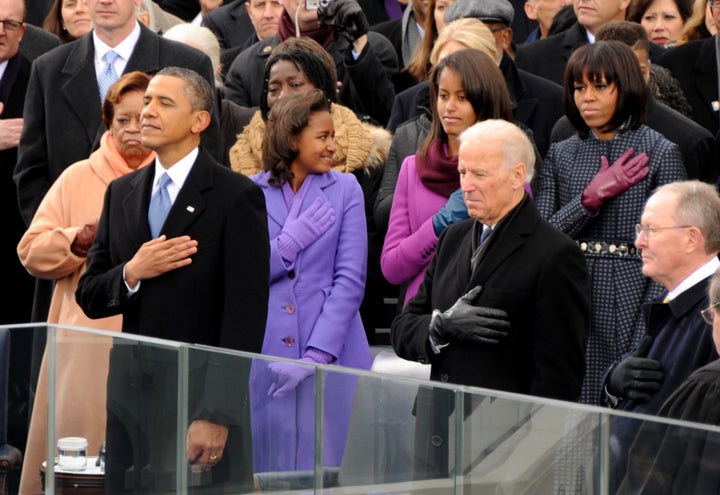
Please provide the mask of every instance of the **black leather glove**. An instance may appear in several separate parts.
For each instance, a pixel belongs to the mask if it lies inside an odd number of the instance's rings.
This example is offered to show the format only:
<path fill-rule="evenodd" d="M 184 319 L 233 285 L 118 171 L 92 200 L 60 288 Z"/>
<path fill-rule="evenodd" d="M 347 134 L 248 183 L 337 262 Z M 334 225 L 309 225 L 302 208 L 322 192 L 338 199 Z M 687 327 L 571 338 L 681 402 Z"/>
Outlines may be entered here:
<path fill-rule="evenodd" d="M 356 0 L 334 0 L 326 7 L 320 6 L 318 10 L 318 18 L 321 25 L 330 27 L 334 30 L 335 38 L 343 37 L 352 43 L 363 35 L 367 34 L 369 30 L 369 23 L 362 9 Z"/>
<path fill-rule="evenodd" d="M 610 374 L 607 383 L 607 391 L 614 396 L 645 402 L 649 401 L 654 393 L 659 390 L 664 376 L 661 365 L 657 360 L 649 359 L 644 357 L 647 353 L 652 343 L 652 336 L 646 335 L 635 352 L 618 363 Z"/>
<path fill-rule="evenodd" d="M 469 342 L 477 344 L 496 344 L 508 334 L 507 330 L 510 326 L 508 315 L 505 311 L 493 308 L 474 306 L 471 303 L 481 291 L 481 287 L 477 286 L 458 299 L 451 308 L 444 312 L 434 311 L 430 326 L 430 335 L 437 346 L 442 346 L 452 342 Z"/>

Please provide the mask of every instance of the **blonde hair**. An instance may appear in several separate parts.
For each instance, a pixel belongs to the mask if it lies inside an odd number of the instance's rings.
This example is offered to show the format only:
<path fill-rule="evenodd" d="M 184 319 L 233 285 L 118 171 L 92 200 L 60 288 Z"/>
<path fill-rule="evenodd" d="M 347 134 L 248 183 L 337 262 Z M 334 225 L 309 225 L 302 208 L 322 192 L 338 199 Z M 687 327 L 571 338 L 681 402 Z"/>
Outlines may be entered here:
<path fill-rule="evenodd" d="M 440 32 L 432 50 L 430 57 L 430 61 L 433 66 L 437 65 L 440 53 L 449 42 L 454 41 L 463 45 L 468 48 L 475 49 L 487 54 L 493 61 L 498 62 L 498 55 L 496 41 L 494 36 L 488 27 L 481 21 L 475 18 L 461 18 L 447 24 Z"/>

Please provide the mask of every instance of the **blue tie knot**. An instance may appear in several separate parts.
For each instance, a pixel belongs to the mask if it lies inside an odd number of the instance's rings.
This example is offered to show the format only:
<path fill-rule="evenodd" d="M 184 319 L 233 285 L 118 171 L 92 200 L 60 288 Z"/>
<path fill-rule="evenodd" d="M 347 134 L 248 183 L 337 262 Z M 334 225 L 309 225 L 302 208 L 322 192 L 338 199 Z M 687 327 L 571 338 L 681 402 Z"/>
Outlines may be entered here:
<path fill-rule="evenodd" d="M 115 60 L 119 57 L 118 53 L 113 51 L 112 49 L 105 54 L 104 58 L 105 62 L 109 65 L 114 64 Z"/>
<path fill-rule="evenodd" d="M 164 172 L 160 177 L 160 178 L 158 182 L 158 187 L 162 189 L 166 189 L 168 185 L 172 183 L 172 180 L 167 172 Z"/>

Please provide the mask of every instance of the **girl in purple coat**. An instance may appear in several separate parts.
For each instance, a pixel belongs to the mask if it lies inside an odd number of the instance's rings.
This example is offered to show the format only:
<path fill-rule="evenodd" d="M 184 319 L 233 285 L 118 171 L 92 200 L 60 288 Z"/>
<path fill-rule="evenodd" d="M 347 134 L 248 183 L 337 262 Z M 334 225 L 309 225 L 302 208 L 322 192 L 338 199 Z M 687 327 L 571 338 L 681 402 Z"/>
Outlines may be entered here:
<path fill-rule="evenodd" d="M 268 355 L 300 360 L 312 364 L 332 364 L 369 369 L 372 358 L 359 313 L 359 307 L 364 294 L 367 252 L 367 234 L 362 191 L 354 175 L 331 171 L 335 149 L 333 121 L 330 112 L 330 103 L 320 90 L 313 90 L 307 94 L 277 101 L 270 112 L 262 147 L 263 171 L 252 178 L 264 191 L 267 206 L 271 253 L 271 281 L 267 323 L 262 352 Z M 255 360 L 251 373 L 251 410 L 255 472 L 313 470 L 316 434 L 323 434 L 323 467 L 339 467 L 344 449 L 354 391 L 354 378 L 338 373 L 326 372 L 324 377 L 325 411 L 315 411 L 315 366 L 294 364 L 289 362 Z M 315 415 L 321 413 L 323 418 L 323 432 L 315 432 Z"/>

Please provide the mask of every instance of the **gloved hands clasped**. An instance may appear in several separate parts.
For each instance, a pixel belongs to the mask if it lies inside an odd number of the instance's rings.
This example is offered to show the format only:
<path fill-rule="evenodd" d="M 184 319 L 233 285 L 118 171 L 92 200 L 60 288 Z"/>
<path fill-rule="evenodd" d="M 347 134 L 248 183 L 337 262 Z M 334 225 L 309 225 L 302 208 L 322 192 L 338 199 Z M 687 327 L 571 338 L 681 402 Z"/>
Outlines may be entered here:
<path fill-rule="evenodd" d="M 444 312 L 434 310 L 430 325 L 430 336 L 436 345 L 442 346 L 451 342 L 467 342 L 477 344 L 496 344 L 507 336 L 510 323 L 508 314 L 504 311 L 499 309 L 472 305 L 473 301 L 481 291 L 481 287 L 477 286 L 459 298 L 451 308 Z"/>
<path fill-rule="evenodd" d="M 448 198 L 447 202 L 438 212 L 433 215 L 432 220 L 435 235 L 439 237 L 442 232 L 450 225 L 456 222 L 469 218 L 469 216 L 461 189 L 456 189 Z"/>
<path fill-rule="evenodd" d="M 581 203 L 590 214 L 595 214 L 606 200 L 610 199 L 620 194 L 642 180 L 650 171 L 648 166 L 649 158 L 646 153 L 641 153 L 631 158 L 634 152 L 634 148 L 629 148 L 610 166 L 606 156 L 602 156 L 600 170 L 586 187 L 582 195 Z"/>
<path fill-rule="evenodd" d="M 334 0 L 326 7 L 321 6 L 318 10 L 318 18 L 321 25 L 330 27 L 333 29 L 336 38 L 343 37 L 352 43 L 362 36 L 368 33 L 369 29 L 369 23 L 362 9 L 356 0 Z"/>
<path fill-rule="evenodd" d="M 274 398 L 280 398 L 284 396 L 289 392 L 295 390 L 300 383 L 314 374 L 315 367 L 310 365 L 299 365 L 287 362 L 270 362 L 268 367 L 273 381 L 268 390 L 267 395 Z M 329 364 L 333 359 L 332 355 L 321 350 L 309 347 L 301 361 L 316 364 Z"/>
<path fill-rule="evenodd" d="M 648 335 L 643 340 L 635 352 L 618 363 L 613 370 L 607 380 L 607 391 L 614 396 L 644 402 L 649 401 L 654 393 L 659 390 L 664 376 L 661 365 L 658 361 L 644 357 L 647 353 L 652 343 L 652 337 Z"/>
<path fill-rule="evenodd" d="M 277 240 L 278 249 L 283 259 L 290 263 L 295 261 L 297 254 L 313 243 L 335 223 L 335 215 L 334 210 L 329 202 L 318 197 L 306 210 L 295 218 L 287 220 Z"/>

